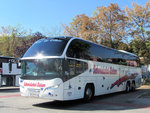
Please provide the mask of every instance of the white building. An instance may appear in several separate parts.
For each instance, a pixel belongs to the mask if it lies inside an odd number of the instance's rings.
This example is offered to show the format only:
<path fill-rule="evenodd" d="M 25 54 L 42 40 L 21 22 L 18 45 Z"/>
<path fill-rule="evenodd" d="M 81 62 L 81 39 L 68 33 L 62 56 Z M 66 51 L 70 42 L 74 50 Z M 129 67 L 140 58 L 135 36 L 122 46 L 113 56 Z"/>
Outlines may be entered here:
<path fill-rule="evenodd" d="M 1 56 L 0 59 L 0 87 L 3 86 L 19 86 L 19 79 L 21 72 L 21 66 L 19 64 L 17 59 L 12 57 L 7 57 Z"/>

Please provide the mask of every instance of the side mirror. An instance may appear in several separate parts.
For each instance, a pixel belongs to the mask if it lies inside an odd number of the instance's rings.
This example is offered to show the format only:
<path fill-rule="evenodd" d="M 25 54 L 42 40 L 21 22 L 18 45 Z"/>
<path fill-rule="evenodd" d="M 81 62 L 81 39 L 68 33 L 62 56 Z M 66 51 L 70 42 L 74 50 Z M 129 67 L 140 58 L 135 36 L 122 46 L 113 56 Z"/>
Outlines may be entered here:
<path fill-rule="evenodd" d="M 21 68 L 21 60 L 18 60 L 17 64 L 17 68 Z"/>

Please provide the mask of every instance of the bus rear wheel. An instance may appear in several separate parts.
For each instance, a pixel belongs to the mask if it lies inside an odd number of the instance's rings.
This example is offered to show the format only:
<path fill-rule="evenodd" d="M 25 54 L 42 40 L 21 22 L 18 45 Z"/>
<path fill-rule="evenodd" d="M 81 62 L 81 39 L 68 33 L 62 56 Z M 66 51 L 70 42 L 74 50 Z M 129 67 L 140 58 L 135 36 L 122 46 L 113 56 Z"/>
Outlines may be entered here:
<path fill-rule="evenodd" d="M 129 93 L 130 91 L 130 82 L 127 82 L 126 85 L 126 93 Z"/>
<path fill-rule="evenodd" d="M 84 95 L 84 100 L 85 102 L 89 102 L 93 99 L 94 95 L 94 91 L 93 90 L 92 85 L 86 85 Z"/>

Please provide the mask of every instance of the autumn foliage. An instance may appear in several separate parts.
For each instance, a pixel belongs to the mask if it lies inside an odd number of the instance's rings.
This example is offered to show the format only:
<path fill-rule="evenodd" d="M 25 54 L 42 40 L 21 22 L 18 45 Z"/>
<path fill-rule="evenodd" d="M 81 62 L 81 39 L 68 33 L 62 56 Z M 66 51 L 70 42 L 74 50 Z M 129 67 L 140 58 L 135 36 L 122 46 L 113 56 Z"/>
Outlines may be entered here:
<path fill-rule="evenodd" d="M 88 16 L 84 14 L 80 14 L 74 17 L 71 23 L 63 25 L 62 25 L 64 29 L 64 33 L 61 35 L 66 35 L 83 38 L 83 39 L 87 40 L 113 48 L 121 50 L 125 50 L 134 53 L 140 57 L 144 58 L 143 63 L 147 64 L 150 63 L 150 9 L 150 1 L 148 1 L 144 6 L 140 5 L 136 3 L 133 3 L 131 7 L 120 8 L 117 4 L 112 4 L 112 3 L 108 6 L 103 6 L 95 8 L 95 10 L 91 16 Z M 19 26 L 13 27 L 10 26 L 6 27 L 2 26 L 4 27 L 1 27 L 0 44 L 0 55 L 4 56 L 21 57 L 22 57 L 27 50 L 35 41 L 45 37 L 44 35 L 39 32 L 35 33 L 26 33 L 26 32 L 23 28 Z M 56 35 L 56 33 L 51 34 L 50 32 L 51 36 L 54 34 Z"/>
<path fill-rule="evenodd" d="M 112 48 L 125 50 L 136 54 L 140 57 L 143 57 L 145 62 L 142 63 L 150 63 L 150 12 L 150 1 L 149 1 L 143 6 L 136 4 L 138 3 L 133 3 L 131 8 L 126 7 L 125 9 L 121 9 L 117 4 L 111 4 L 108 6 L 97 7 L 97 9 L 93 12 L 92 16 L 87 16 L 84 14 L 77 15 L 69 25 L 64 25 L 65 32 L 64 33 L 65 35 L 69 35 L 83 38 L 83 39 L 107 46 Z"/>

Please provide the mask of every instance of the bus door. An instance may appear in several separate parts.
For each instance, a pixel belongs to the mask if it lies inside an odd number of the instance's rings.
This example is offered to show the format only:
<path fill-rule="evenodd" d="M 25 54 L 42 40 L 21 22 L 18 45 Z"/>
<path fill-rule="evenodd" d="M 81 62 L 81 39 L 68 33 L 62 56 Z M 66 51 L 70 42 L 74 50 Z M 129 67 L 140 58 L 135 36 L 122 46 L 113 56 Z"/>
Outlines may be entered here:
<path fill-rule="evenodd" d="M 85 80 L 84 75 L 88 75 L 84 73 L 87 73 L 88 68 L 88 64 L 85 62 L 77 60 L 72 60 L 71 58 L 68 62 L 69 66 L 69 75 L 71 79 L 70 80 L 70 88 L 74 89 L 73 90 L 73 94 L 75 98 L 79 98 L 82 97 L 83 93 L 84 86 L 84 82 Z"/>
<path fill-rule="evenodd" d="M 63 85 L 64 89 L 64 93 L 63 91 L 64 95 L 64 99 L 72 99 L 74 96 L 74 83 L 75 85 L 73 78 L 75 75 L 74 61 L 70 59 L 65 59 L 64 62 L 64 67 L 63 65 L 64 71 L 64 77 L 63 78 L 65 82 L 64 83 L 64 87 Z"/>
<path fill-rule="evenodd" d="M 66 94 L 66 97 L 71 99 L 72 98 L 73 98 L 77 96 L 77 98 L 80 93 L 81 87 L 82 86 L 81 81 L 79 76 L 83 73 L 83 62 L 72 59 L 67 59 L 65 62 L 65 67 L 64 65 L 65 69 L 65 75 L 67 80 L 64 85 L 64 90 L 65 88 L 64 93 L 65 96 Z"/>

